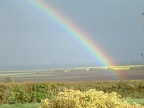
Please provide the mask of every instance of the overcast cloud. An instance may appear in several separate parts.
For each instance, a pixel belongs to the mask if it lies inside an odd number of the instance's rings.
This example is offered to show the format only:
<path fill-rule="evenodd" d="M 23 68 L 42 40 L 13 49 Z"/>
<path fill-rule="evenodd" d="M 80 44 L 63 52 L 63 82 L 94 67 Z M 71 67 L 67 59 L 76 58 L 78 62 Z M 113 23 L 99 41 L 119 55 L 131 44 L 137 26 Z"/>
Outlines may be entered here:
<path fill-rule="evenodd" d="M 67 32 L 49 18 L 45 14 L 34 7 L 25 0 L 0 0 L 0 63 L 0 67 L 7 66 L 39 65 L 64 64 L 81 64 L 96 63 L 88 54 L 84 48 L 80 46 L 77 42 L 68 36 Z M 86 32 L 90 38 L 94 40 L 99 46 L 103 47 L 103 51 L 108 55 L 112 57 L 112 61 L 118 62 L 119 61 L 127 62 L 128 61 L 144 61 L 140 55 L 144 50 L 144 30 L 142 27 L 140 17 L 142 16 L 142 12 L 144 12 L 144 0 L 42 0 L 46 3 L 50 5 L 61 13 L 82 30 Z"/>

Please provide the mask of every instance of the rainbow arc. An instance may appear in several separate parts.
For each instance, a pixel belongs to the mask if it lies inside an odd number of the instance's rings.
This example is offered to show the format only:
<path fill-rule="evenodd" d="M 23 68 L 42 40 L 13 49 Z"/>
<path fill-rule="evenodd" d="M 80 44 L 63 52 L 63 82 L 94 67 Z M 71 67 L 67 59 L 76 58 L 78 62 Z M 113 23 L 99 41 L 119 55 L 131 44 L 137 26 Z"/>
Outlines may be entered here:
<path fill-rule="evenodd" d="M 92 59 L 93 58 L 96 62 L 97 63 L 104 66 L 113 65 L 112 60 L 110 57 L 107 57 L 107 54 L 103 51 L 101 47 L 93 41 L 92 40 L 87 34 L 80 30 L 80 28 L 79 28 L 72 22 L 65 17 L 67 16 L 62 15 L 59 11 L 54 8 L 50 6 L 42 0 L 29 0 L 27 1 L 31 4 L 37 9 L 41 12 L 43 13 L 53 21 L 59 26 L 63 28 L 68 34 L 70 37 L 74 39 L 74 41 L 78 41 L 76 42 L 83 47 Z"/>

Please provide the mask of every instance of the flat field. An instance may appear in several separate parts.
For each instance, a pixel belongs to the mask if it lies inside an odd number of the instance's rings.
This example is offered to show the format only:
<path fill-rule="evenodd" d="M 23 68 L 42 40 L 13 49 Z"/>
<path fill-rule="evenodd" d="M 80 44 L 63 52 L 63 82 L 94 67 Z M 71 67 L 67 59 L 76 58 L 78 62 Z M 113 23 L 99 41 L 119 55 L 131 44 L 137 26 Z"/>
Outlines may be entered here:
<path fill-rule="evenodd" d="M 86 81 L 103 80 L 143 80 L 144 78 L 144 68 L 143 70 L 144 65 L 129 65 L 127 66 L 110 66 L 92 67 L 87 67 L 69 68 L 49 69 L 45 70 L 34 70 L 8 71 L 0 71 L 0 82 L 4 82 L 6 76 L 10 76 L 14 81 L 15 82 L 23 82 L 27 81 L 38 82 L 46 82 L 50 81 L 53 82 L 58 82 L 63 81 L 61 82 L 68 81 Z"/>

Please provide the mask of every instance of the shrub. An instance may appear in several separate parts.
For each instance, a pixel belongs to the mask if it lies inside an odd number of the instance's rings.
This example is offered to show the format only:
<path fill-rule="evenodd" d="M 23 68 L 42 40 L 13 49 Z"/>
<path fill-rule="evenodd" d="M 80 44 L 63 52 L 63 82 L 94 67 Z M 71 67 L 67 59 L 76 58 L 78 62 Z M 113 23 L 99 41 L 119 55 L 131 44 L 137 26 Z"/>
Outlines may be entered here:
<path fill-rule="evenodd" d="M 5 84 L 1 83 L 0 84 L 0 105 L 6 103 L 7 101 L 7 96 L 6 98 L 7 90 L 7 86 Z"/>
<path fill-rule="evenodd" d="M 28 97 L 30 96 L 26 93 L 25 86 L 23 86 L 19 84 L 15 85 L 14 83 L 12 87 L 11 85 L 10 87 L 8 91 L 9 91 L 8 96 L 8 103 L 10 104 L 19 103 L 23 103 L 28 102 Z"/>
<path fill-rule="evenodd" d="M 82 92 L 88 91 L 90 89 L 95 89 L 99 91 L 103 91 L 104 93 L 108 93 L 115 92 L 121 95 L 121 97 L 127 98 L 125 97 L 138 98 L 144 98 L 144 82 L 143 80 L 139 81 L 141 80 L 129 81 L 123 80 L 121 81 L 97 81 L 79 82 L 45 82 L 39 83 L 33 82 L 15 83 L 0 83 L 0 104 L 9 103 L 28 103 L 37 102 L 41 102 L 41 99 L 45 99 L 47 98 L 51 100 L 52 99 L 56 96 L 57 96 L 59 92 L 62 92 L 66 89 L 64 88 L 70 89 L 79 90 Z"/>
<path fill-rule="evenodd" d="M 41 100 L 42 99 L 47 98 L 48 94 L 47 87 L 48 89 L 48 85 L 45 83 L 35 83 L 34 86 L 33 94 L 35 102 L 40 102 Z"/>
<path fill-rule="evenodd" d="M 6 83 L 10 83 L 14 81 L 13 80 L 11 76 L 5 76 L 4 79 L 5 84 Z"/>
<path fill-rule="evenodd" d="M 59 92 L 57 96 L 51 100 L 48 99 L 42 100 L 42 104 L 43 103 L 40 108 L 144 108 L 139 104 L 133 103 L 132 105 L 128 103 L 123 99 L 122 100 L 121 96 L 114 92 L 110 93 L 105 93 L 102 91 L 96 91 L 95 89 L 91 89 L 87 91 L 83 92 L 79 91 L 80 90 L 75 90 L 71 89 L 69 90 L 67 89 L 63 92 Z"/>

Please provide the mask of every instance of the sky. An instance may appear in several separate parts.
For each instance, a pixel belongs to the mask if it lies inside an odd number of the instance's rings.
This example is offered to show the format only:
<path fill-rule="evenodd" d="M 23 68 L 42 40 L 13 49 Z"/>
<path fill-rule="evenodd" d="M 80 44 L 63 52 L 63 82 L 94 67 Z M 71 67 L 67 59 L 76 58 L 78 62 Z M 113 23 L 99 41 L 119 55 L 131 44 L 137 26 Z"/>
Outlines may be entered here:
<path fill-rule="evenodd" d="M 80 44 L 70 37 L 68 33 L 56 23 L 46 15 L 27 0 L 0 0 L 0 63 L 0 68 L 4 67 L 13 66 L 23 66 L 27 65 L 31 66 L 44 65 L 55 65 L 78 64 L 89 64 L 94 63 L 98 64 L 87 52 Z M 41 0 L 46 4 L 50 5 L 52 7 L 67 18 L 71 22 L 83 32 L 86 33 L 89 38 L 93 40 L 110 59 L 111 61 L 118 62 L 140 61 L 144 60 L 141 55 L 144 51 L 144 29 L 141 23 L 142 12 L 144 12 L 144 0 Z"/>

